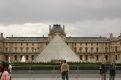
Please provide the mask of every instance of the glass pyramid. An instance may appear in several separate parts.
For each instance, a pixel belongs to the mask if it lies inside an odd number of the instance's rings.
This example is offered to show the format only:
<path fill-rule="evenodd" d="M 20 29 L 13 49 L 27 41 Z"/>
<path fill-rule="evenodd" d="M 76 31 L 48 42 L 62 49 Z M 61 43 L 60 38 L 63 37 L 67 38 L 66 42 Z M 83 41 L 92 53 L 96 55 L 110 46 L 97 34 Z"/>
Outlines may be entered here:
<path fill-rule="evenodd" d="M 65 42 L 60 36 L 56 35 L 54 38 L 42 52 L 38 55 L 34 61 L 35 62 L 51 62 L 53 60 L 67 60 L 67 62 L 80 62 L 80 60 L 78 56 L 73 52 Z"/>

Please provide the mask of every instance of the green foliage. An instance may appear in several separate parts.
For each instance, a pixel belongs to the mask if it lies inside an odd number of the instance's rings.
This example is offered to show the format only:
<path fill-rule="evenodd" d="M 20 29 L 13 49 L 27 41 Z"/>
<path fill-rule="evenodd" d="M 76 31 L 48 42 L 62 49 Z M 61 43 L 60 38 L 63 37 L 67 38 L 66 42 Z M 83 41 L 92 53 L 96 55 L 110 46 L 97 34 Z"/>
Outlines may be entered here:
<path fill-rule="evenodd" d="M 16 70 L 31 70 L 29 69 L 34 70 L 60 70 L 60 64 L 58 63 L 13 63 L 12 66 L 13 64 L 13 69 Z M 70 67 L 70 70 L 98 70 L 100 65 L 100 63 L 68 63 Z M 121 69 L 121 64 L 115 64 L 117 65 L 117 69 Z M 109 64 L 106 65 L 109 66 Z"/>

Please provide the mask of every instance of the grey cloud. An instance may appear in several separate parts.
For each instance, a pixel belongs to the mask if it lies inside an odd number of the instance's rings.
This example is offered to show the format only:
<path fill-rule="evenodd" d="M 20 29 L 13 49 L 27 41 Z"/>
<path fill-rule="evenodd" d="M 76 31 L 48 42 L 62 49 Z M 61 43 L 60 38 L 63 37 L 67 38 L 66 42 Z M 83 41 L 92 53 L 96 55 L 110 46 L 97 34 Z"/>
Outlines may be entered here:
<path fill-rule="evenodd" d="M 109 33 L 113 33 L 116 35 L 114 36 L 119 36 L 119 35 L 121 32 L 121 20 L 120 18 L 117 18 L 113 19 L 105 19 L 99 20 L 93 19 L 93 20 L 77 21 L 79 22 L 65 24 L 65 28 L 67 36 L 83 36 L 83 37 L 87 36 L 85 37 L 90 36 L 88 37 L 97 36 L 95 37 L 101 36 L 108 37 L 109 35 Z M 5 36 L 11 36 L 9 35 L 19 36 L 17 37 L 22 36 L 40 36 L 44 35 L 47 36 L 49 32 L 49 24 L 53 24 L 51 23 L 27 23 L 25 24 L 16 24 L 6 25 L 8 26 L 4 25 L 0 25 L 0 32 L 3 32 Z M 64 24 L 63 22 L 62 24 Z"/>
<path fill-rule="evenodd" d="M 2 32 L 6 34 L 7 35 L 14 34 L 17 36 L 40 36 L 44 34 L 46 35 L 48 34 L 48 30 L 46 26 L 50 24 L 56 23 L 60 23 L 65 24 L 67 33 L 67 35 L 76 36 L 109 36 L 107 35 L 111 32 L 117 35 L 121 32 L 121 9 L 121 0 L 0 0 L 0 32 Z M 29 32 L 22 32 L 26 34 L 26 35 L 21 34 L 21 31 L 18 30 L 16 33 L 17 26 L 20 26 L 19 27 L 19 29 L 26 30 Z M 37 23 L 44 23 L 43 27 L 37 28 L 34 24 L 36 24 Z M 31 23 L 32 26 L 26 25 L 28 26 L 22 25 L 26 23 Z M 17 24 L 18 25 L 13 27 L 13 24 Z M 43 31 L 40 29 L 44 29 L 44 31 Z M 35 29 L 34 31 L 31 29 Z"/>
<path fill-rule="evenodd" d="M 120 10 L 121 4 L 120 6 L 121 2 L 120 0 L 85 0 L 4 0 L 6 1 L 0 0 L 0 23 L 18 23 L 35 22 L 56 22 L 56 19 L 57 17 L 59 22 L 72 23 L 85 20 L 97 19 L 110 18 L 114 18 L 116 17 L 121 18 L 121 8 Z"/>
<path fill-rule="evenodd" d="M 69 35 L 74 36 L 83 36 L 83 37 L 87 36 L 91 37 L 92 36 L 97 36 L 95 37 L 102 36 L 109 37 L 109 33 L 113 33 L 115 36 L 119 36 L 119 35 L 121 32 L 121 22 L 120 24 L 121 20 L 121 19 L 117 18 L 113 19 L 109 19 L 97 20 L 91 20 L 90 22 L 90 20 L 74 23 L 76 24 L 71 24 L 67 25 L 66 29 L 68 29 L 66 31 Z"/>

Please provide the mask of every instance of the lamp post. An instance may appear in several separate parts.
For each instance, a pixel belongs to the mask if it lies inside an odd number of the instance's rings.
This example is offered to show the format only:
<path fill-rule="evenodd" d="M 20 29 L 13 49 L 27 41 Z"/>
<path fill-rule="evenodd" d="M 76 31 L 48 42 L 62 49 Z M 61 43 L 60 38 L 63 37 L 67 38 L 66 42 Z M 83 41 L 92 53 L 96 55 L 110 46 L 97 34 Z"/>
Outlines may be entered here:
<path fill-rule="evenodd" d="M 35 59 L 35 64 L 36 62 L 36 48 L 34 49 Z"/>

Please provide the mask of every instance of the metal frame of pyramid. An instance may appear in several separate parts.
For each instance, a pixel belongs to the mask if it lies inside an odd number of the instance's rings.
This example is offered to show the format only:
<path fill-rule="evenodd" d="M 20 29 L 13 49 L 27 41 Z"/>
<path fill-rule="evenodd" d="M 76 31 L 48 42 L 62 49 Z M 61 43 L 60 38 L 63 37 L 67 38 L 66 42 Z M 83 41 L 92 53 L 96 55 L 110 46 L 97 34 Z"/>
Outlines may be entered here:
<path fill-rule="evenodd" d="M 56 35 L 52 41 L 50 41 L 50 42 L 46 48 L 37 56 L 33 62 L 51 62 L 53 60 L 67 60 L 67 62 L 80 62 L 79 56 L 74 53 L 65 42 L 60 36 Z"/>

